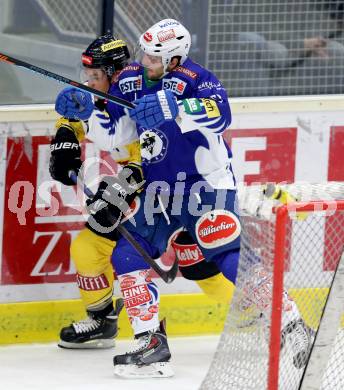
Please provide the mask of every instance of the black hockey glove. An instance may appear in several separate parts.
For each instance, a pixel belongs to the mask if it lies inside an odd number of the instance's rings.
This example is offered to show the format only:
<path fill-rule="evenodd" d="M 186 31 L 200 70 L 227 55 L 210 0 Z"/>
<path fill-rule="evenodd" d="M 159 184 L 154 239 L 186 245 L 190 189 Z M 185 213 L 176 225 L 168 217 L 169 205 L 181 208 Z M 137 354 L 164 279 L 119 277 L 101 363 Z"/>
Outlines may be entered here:
<path fill-rule="evenodd" d="M 50 146 L 51 152 L 49 170 L 52 178 L 66 185 L 75 185 L 74 181 L 69 178 L 68 173 L 71 170 L 75 171 L 77 175 L 82 164 L 80 159 L 81 155 L 81 150 L 78 139 L 70 129 L 62 126 L 58 130 L 55 137 L 52 141 Z"/>
<path fill-rule="evenodd" d="M 141 167 L 132 163 L 124 167 L 117 177 L 111 176 L 105 177 L 99 186 L 98 190 L 93 199 L 87 201 L 87 208 L 90 215 L 87 224 L 88 228 L 97 234 L 113 240 L 116 239 L 115 229 L 122 217 L 129 209 L 132 202 L 141 189 L 144 183 Z"/>

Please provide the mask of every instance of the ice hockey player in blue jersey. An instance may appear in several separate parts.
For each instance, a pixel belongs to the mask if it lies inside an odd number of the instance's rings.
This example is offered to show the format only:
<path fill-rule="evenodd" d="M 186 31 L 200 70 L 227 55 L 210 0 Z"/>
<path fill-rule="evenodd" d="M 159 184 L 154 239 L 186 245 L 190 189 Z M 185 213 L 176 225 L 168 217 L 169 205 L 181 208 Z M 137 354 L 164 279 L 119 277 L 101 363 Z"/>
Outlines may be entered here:
<path fill-rule="evenodd" d="M 118 177 L 107 177 L 100 185 L 95 197 L 88 207 L 91 216 L 88 222 L 96 229 L 102 230 L 111 221 L 119 220 L 135 198 L 137 206 L 131 219 L 122 222 L 133 234 L 137 240 L 154 258 L 166 249 L 168 239 L 176 229 L 185 228 L 197 243 L 207 261 L 213 261 L 228 280 L 235 283 L 237 272 L 240 244 L 240 222 L 235 208 L 236 190 L 231 164 L 232 154 L 222 135 L 231 123 L 231 115 L 227 94 L 219 80 L 208 70 L 188 58 L 191 41 L 189 31 L 176 20 L 166 19 L 155 24 L 140 36 L 136 61 L 123 69 L 116 84 L 111 87 L 109 93 L 134 103 L 136 108 L 128 110 L 109 101 L 105 112 L 94 107 L 92 99 L 88 94 L 69 88 L 60 93 L 56 102 L 56 110 L 65 117 L 87 119 L 90 129 L 103 128 L 108 129 L 116 145 L 125 144 L 127 136 L 135 130 L 141 145 L 142 169 L 133 165 L 123 169 Z M 115 372 L 123 377 L 168 376 L 174 374 L 169 365 L 170 355 L 163 323 L 159 323 L 159 291 L 148 275 L 149 267 L 124 238 L 120 238 L 112 257 L 125 305 L 138 345 L 132 352 L 114 357 Z"/>
<path fill-rule="evenodd" d="M 76 268 L 78 285 L 81 297 L 87 312 L 87 317 L 66 327 L 61 330 L 59 346 L 66 348 L 107 348 L 114 345 L 114 337 L 117 333 L 117 319 L 123 300 L 119 299 L 114 307 L 112 300 L 114 276 L 111 260 L 111 255 L 116 243 L 116 232 L 112 232 L 109 236 L 98 235 L 98 231 L 91 231 L 87 224 L 73 240 L 70 248 L 71 258 Z M 57 132 L 52 142 L 52 146 L 67 142 L 73 149 L 57 147 L 53 147 L 50 160 L 50 171 L 52 178 L 67 185 L 75 185 L 68 175 L 71 170 L 77 173 L 82 164 L 80 157 L 80 142 L 85 138 L 93 142 L 95 146 L 102 150 L 106 150 L 111 153 L 111 157 L 121 166 L 132 164 L 138 167 L 141 163 L 141 154 L 136 129 L 132 132 L 132 139 L 127 132 L 126 138 L 129 143 L 120 147 L 114 144 L 111 129 L 101 128 L 90 128 L 84 123 L 63 118 L 59 118 L 56 124 Z M 187 232 L 175 233 L 171 239 L 171 246 L 174 250 L 179 263 L 180 271 L 183 277 L 190 280 L 194 280 L 207 295 L 218 302 L 228 304 L 234 289 L 233 284 L 223 277 L 214 263 L 205 261 L 199 249 Z M 117 39 L 107 33 L 93 41 L 82 54 L 81 78 L 83 82 L 87 82 L 88 86 L 107 93 L 112 82 L 116 82 L 118 74 L 129 62 L 130 54 L 125 41 Z M 105 113 L 106 102 L 96 98 L 95 105 Z"/>

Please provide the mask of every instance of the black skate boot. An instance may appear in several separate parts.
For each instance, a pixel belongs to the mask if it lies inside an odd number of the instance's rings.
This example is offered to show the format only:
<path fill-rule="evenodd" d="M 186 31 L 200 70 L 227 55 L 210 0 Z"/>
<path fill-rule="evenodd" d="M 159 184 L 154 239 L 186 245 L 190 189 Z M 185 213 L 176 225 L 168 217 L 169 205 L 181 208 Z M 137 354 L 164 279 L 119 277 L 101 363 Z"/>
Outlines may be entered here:
<path fill-rule="evenodd" d="M 145 332 L 135 336 L 137 343 L 136 348 L 131 352 L 121 355 L 116 355 L 113 360 L 115 367 L 115 374 L 125 378 L 136 378 L 169 377 L 174 375 L 174 373 L 169 362 L 171 355 L 167 341 L 165 324 L 165 320 L 160 322 L 159 330 Z"/>
<path fill-rule="evenodd" d="M 123 298 L 116 299 L 115 309 L 112 304 L 101 311 L 87 312 L 88 318 L 72 324 L 70 326 L 62 328 L 60 335 L 60 341 L 57 345 L 62 348 L 73 349 L 99 349 L 110 348 L 115 345 L 114 339 L 117 335 L 118 329 L 117 323 L 119 314 L 123 307 Z"/>
<path fill-rule="evenodd" d="M 285 328 L 282 333 L 282 340 L 283 338 L 287 341 L 290 342 L 293 355 L 293 363 L 296 368 L 300 369 L 306 366 L 313 341 L 315 332 L 305 324 L 305 323 L 300 317 L 300 319 L 290 322 Z"/>

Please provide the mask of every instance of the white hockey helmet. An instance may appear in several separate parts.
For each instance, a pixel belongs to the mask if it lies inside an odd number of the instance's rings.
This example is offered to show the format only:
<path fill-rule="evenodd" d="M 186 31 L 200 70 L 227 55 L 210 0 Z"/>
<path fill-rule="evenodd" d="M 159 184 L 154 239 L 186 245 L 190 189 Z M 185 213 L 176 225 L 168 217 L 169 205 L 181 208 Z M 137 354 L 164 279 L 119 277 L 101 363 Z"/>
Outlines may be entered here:
<path fill-rule="evenodd" d="M 140 36 L 139 41 L 139 48 L 146 54 L 152 56 L 158 56 L 162 58 L 162 63 L 164 67 L 164 73 L 167 67 L 174 56 L 181 56 L 180 63 L 181 64 L 187 59 L 191 44 L 191 37 L 189 31 L 180 23 L 176 20 L 172 19 L 164 19 L 150 27 L 147 31 Z"/>

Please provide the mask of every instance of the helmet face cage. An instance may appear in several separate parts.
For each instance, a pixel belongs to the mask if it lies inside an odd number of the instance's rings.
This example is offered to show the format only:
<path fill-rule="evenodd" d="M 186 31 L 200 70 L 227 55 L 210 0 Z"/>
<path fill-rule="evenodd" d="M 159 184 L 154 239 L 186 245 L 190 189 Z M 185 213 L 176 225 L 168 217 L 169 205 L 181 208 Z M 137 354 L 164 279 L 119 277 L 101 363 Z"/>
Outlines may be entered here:
<path fill-rule="evenodd" d="M 108 81 L 110 81 L 110 77 L 104 67 L 92 68 L 81 65 L 80 67 L 79 74 L 80 81 L 83 83 L 88 83 L 91 81 L 101 82 L 105 77 Z"/>
<path fill-rule="evenodd" d="M 144 68 L 151 69 L 156 69 L 161 68 L 162 65 L 166 65 L 163 62 L 163 58 L 159 55 L 151 55 L 142 50 L 141 45 L 138 43 L 134 51 L 134 61 L 141 64 Z"/>
<path fill-rule="evenodd" d="M 130 56 L 128 48 L 125 42 L 122 40 L 117 39 L 110 35 L 105 35 L 98 38 L 90 44 L 86 50 L 82 54 L 82 66 L 89 68 L 102 68 L 106 74 L 110 79 L 116 71 L 121 70 L 129 63 Z"/>

